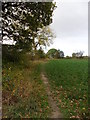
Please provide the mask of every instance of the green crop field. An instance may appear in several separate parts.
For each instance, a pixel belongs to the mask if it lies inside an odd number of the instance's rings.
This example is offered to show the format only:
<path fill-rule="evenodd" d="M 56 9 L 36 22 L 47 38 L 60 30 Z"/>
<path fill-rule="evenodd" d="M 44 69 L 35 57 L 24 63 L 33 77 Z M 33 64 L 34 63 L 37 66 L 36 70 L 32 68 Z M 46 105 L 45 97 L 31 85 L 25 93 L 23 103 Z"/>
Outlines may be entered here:
<path fill-rule="evenodd" d="M 51 84 L 52 91 L 54 95 L 54 97 L 57 101 L 58 107 L 59 105 L 60 110 L 64 115 L 64 117 L 73 118 L 86 118 L 87 115 L 88 117 L 88 60 L 86 59 L 62 59 L 60 60 L 51 60 L 45 64 L 45 68 L 46 74 L 49 80 L 50 86 Z"/>

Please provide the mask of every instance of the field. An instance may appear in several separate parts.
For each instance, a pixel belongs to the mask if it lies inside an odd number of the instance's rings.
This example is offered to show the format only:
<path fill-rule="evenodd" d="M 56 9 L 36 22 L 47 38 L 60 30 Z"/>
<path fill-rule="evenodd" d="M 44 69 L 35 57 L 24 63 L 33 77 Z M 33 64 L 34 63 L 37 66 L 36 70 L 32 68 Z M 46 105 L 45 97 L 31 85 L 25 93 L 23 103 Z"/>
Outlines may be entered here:
<path fill-rule="evenodd" d="M 47 118 L 51 112 L 52 111 L 48 101 L 48 95 L 47 95 L 45 86 L 42 79 L 41 74 L 44 71 L 51 89 L 52 94 L 51 98 L 52 96 L 56 102 L 56 103 L 64 117 L 65 118 L 86 118 L 88 115 L 88 60 L 86 59 L 59 59 L 61 60 L 57 60 L 41 61 L 31 61 L 27 60 L 26 62 L 18 63 L 12 63 L 10 62 L 3 64 L 3 68 L 2 75 L 3 81 L 2 79 L 3 84 L 2 89 L 3 87 L 3 97 L 2 95 L 3 101 L 3 118 Z"/>
<path fill-rule="evenodd" d="M 76 59 L 72 60 L 68 59 L 67 60 L 63 59 L 61 60 L 52 60 L 45 64 L 45 68 L 46 74 L 49 80 L 50 86 L 51 84 L 52 91 L 56 100 L 61 112 L 63 113 L 66 118 L 86 118 L 88 115 L 88 60 L 82 59 Z"/>

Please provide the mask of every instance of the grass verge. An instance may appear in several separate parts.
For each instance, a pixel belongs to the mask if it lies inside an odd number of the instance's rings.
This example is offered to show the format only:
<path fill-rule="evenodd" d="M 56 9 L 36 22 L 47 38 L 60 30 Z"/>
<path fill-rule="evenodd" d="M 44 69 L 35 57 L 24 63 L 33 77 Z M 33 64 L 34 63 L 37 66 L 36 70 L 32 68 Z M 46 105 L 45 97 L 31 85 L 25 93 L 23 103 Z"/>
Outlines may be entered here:
<path fill-rule="evenodd" d="M 3 63 L 2 79 L 3 77 L 2 83 L 4 84 L 2 85 L 3 91 L 2 90 L 3 94 L 2 99 L 3 99 L 2 103 L 3 109 L 3 118 L 46 118 L 48 116 L 50 109 L 49 111 L 47 96 L 45 92 L 45 90 L 42 81 L 40 77 L 41 69 L 41 64 L 37 62 L 27 62 L 29 63 L 18 64 L 8 63 L 4 65 Z"/>

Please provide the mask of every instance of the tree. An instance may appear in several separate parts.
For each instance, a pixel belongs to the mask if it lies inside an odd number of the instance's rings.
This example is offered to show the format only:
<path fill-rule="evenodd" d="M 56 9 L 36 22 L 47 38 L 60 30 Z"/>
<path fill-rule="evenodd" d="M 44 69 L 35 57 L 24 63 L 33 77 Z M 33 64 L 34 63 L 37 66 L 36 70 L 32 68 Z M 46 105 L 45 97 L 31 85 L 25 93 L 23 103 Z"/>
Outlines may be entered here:
<path fill-rule="evenodd" d="M 58 53 L 56 49 L 52 48 L 54 49 L 50 49 L 47 53 L 47 56 L 50 58 L 57 58 L 58 57 Z"/>
<path fill-rule="evenodd" d="M 48 46 L 53 43 L 53 38 L 55 38 L 55 36 L 50 27 L 48 26 L 44 26 L 44 27 L 40 29 L 37 33 L 37 37 L 38 41 L 36 44 L 40 46 L 41 47 L 42 46 L 46 46 L 44 47 Z"/>
<path fill-rule="evenodd" d="M 63 58 L 64 56 L 64 52 L 53 48 L 54 49 L 50 49 L 47 53 L 47 56 L 50 58 Z"/>
<path fill-rule="evenodd" d="M 52 31 L 49 26 L 44 26 L 43 28 L 39 28 L 39 31 L 37 32 L 37 36 L 35 40 L 33 41 L 32 45 L 34 54 L 37 54 L 37 49 L 39 46 L 40 50 L 42 47 L 50 46 L 48 45 L 52 44 L 53 40 L 54 37 L 55 39 L 55 36 L 53 32 Z"/>
<path fill-rule="evenodd" d="M 72 53 L 72 57 L 75 58 L 76 57 L 76 53 Z"/>
<path fill-rule="evenodd" d="M 2 23 L 3 21 L 2 34 L 3 39 L 4 41 L 7 37 L 9 39 L 7 40 L 12 40 L 16 42 L 15 47 L 15 49 L 30 50 L 32 49 L 33 45 L 35 45 L 35 39 L 39 37 L 37 36 L 40 30 L 40 28 L 44 28 L 42 27 L 49 25 L 51 22 L 52 24 L 52 14 L 55 8 L 55 3 L 51 2 L 28 2 L 30 3 L 24 2 L 3 2 L 2 5 Z M 39 40 L 38 43 L 40 42 Z M 43 40 L 44 42 L 44 39 Z"/>
<path fill-rule="evenodd" d="M 59 50 L 58 51 L 58 56 L 59 58 L 63 58 L 64 56 L 64 52 Z"/>
<path fill-rule="evenodd" d="M 71 57 L 67 55 L 66 58 L 67 59 L 71 59 Z"/>
<path fill-rule="evenodd" d="M 62 58 L 64 57 L 64 52 L 56 49 L 54 48 L 52 49 L 51 49 L 47 52 L 47 56 L 50 58 L 59 58 L 57 59 Z"/>
<path fill-rule="evenodd" d="M 37 49 L 37 54 L 39 59 L 44 59 L 45 58 L 45 54 L 43 50 L 42 49 L 41 47 L 38 51 Z"/>
<path fill-rule="evenodd" d="M 64 56 L 64 52 L 62 51 L 60 51 L 60 57 L 63 58 Z"/>
<path fill-rule="evenodd" d="M 77 58 L 82 58 L 84 51 L 79 51 L 81 52 L 77 52 L 76 55 Z"/>
<path fill-rule="evenodd" d="M 72 57 L 81 58 L 82 58 L 84 51 L 79 51 L 81 52 L 74 53 L 73 52 Z"/>

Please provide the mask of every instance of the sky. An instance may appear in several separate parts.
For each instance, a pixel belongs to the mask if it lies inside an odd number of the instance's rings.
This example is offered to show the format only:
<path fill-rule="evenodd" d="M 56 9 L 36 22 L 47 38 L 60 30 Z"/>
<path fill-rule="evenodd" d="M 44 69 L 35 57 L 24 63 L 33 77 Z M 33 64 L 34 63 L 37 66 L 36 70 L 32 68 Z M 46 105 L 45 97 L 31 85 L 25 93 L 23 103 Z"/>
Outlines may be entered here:
<path fill-rule="evenodd" d="M 50 26 L 50 27 L 56 36 L 57 37 L 53 40 L 53 44 L 48 47 L 47 48 L 45 51 L 46 53 L 49 49 L 54 48 L 59 49 L 63 51 L 64 51 L 65 56 L 69 55 L 70 57 L 74 51 L 75 52 L 84 51 L 84 55 L 88 55 L 88 0 L 68 0 L 68 3 L 67 0 L 54 0 L 56 3 L 57 8 L 55 10 L 53 14 L 53 21 L 51 25 Z"/>
<path fill-rule="evenodd" d="M 50 47 L 45 48 L 45 52 L 47 52 L 49 49 L 54 48 L 62 50 L 64 52 L 65 56 L 71 56 L 73 52 L 75 52 L 84 51 L 84 55 L 88 55 L 88 1 L 90 0 L 54 0 L 56 3 L 57 8 L 54 10 L 53 17 L 53 21 L 50 27 L 55 35 L 57 37 L 53 40 L 53 44 L 50 45 Z M 10 43 L 12 44 L 12 40 Z"/>

